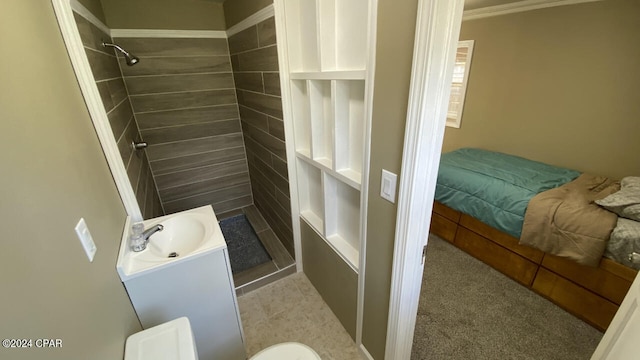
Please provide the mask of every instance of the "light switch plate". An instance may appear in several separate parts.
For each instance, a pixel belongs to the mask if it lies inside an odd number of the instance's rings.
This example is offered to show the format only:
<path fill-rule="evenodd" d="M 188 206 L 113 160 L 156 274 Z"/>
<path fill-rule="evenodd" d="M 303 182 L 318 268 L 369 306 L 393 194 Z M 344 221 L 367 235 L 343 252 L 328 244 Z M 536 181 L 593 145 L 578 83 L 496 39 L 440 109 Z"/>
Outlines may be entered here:
<path fill-rule="evenodd" d="M 383 169 L 382 171 L 381 184 L 380 196 L 385 199 L 391 202 L 391 203 L 395 203 L 396 187 L 397 179 L 397 175 L 388 171 Z"/>
<path fill-rule="evenodd" d="M 75 228 L 77 235 L 80 240 L 90 262 L 92 262 L 94 258 L 97 248 L 90 233 L 85 221 L 83 218 L 81 218 Z"/>

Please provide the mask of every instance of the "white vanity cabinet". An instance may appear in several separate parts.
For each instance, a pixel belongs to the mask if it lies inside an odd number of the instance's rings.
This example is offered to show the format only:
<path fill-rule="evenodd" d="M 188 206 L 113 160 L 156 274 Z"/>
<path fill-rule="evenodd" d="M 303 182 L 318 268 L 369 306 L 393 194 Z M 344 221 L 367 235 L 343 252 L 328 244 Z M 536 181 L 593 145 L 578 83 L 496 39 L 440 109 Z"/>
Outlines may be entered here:
<path fill-rule="evenodd" d="M 200 360 L 242 360 L 246 359 L 243 335 L 227 247 L 212 209 L 199 208 L 189 211 L 194 212 L 206 210 L 212 218 L 206 224 L 212 228 L 204 232 L 212 237 L 200 248 L 181 258 L 168 259 L 165 263 L 155 265 L 142 271 L 127 273 L 126 258 L 131 262 L 128 269 L 137 269 L 140 262 L 151 259 L 144 254 L 129 252 L 123 239 L 124 250 L 120 251 L 125 261 L 119 262 L 118 269 L 131 301 L 142 325 L 145 329 L 185 316 L 189 319 L 194 336 Z M 168 218 L 181 215 L 179 213 L 145 221 L 145 228 L 160 223 L 166 224 L 163 232 L 172 230 L 167 228 L 173 224 Z M 152 235 L 149 242 L 155 241 Z M 150 251 L 149 246 L 144 251 Z"/>

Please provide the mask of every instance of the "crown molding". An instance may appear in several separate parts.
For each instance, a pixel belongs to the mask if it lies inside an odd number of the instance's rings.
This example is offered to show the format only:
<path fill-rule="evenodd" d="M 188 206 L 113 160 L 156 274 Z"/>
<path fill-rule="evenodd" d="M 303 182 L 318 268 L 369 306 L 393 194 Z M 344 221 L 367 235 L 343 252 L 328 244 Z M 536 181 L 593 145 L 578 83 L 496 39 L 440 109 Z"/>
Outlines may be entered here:
<path fill-rule="evenodd" d="M 171 30 L 149 29 L 111 29 L 111 36 L 114 38 L 189 38 L 227 38 L 226 31 L 206 30 Z"/>
<path fill-rule="evenodd" d="M 487 7 L 464 11 L 463 16 L 463 21 L 472 20 L 503 15 L 528 11 L 546 8 L 592 2 L 599 1 L 604 1 L 602 0 L 524 0 L 512 3 Z"/>

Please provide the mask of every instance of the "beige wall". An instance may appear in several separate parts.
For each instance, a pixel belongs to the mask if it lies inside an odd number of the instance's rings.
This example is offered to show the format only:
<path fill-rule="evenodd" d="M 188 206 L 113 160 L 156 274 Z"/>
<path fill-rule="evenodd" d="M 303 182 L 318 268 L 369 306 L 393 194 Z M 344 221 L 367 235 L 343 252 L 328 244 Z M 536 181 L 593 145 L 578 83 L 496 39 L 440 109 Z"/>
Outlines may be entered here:
<path fill-rule="evenodd" d="M 0 319 L 1 338 L 59 338 L 64 342 L 61 349 L 0 349 L 0 359 L 122 359 L 125 338 L 141 328 L 115 268 L 115 264 L 125 213 L 103 155 L 72 69 L 49 1 L 4 0 L 0 4 L 0 43 L 21 55 L 19 63 L 14 57 L 0 56 L 0 118 L 0 162 L 2 166 L 0 207 L 2 250 L 0 254 L 0 272 L 3 276 L 0 299 L 3 309 Z M 74 227 L 81 217 L 85 217 L 98 249 L 93 263 L 89 262 L 74 232 Z"/>
<path fill-rule="evenodd" d="M 227 28 L 229 28 L 235 25 L 249 16 L 273 3 L 273 0 L 229 0 L 224 2 L 224 12 Z"/>
<path fill-rule="evenodd" d="M 384 359 L 391 278 L 397 207 L 379 196 L 381 170 L 386 169 L 396 174 L 400 173 L 409 88 L 417 6 L 417 0 L 405 1 L 379 0 L 378 5 L 376 62 L 371 144 L 371 154 L 368 207 L 366 261 L 366 277 L 364 305 L 363 344 L 375 359 Z"/>
<path fill-rule="evenodd" d="M 183 30 L 226 30 L 223 5 L 212 1 L 198 0 L 134 0 L 102 0 L 103 8 L 108 26 L 113 29 L 160 29 Z"/>
<path fill-rule="evenodd" d="M 640 142 L 638 138 L 640 131 L 640 73 L 637 69 L 640 59 L 639 37 L 640 31 L 640 2 L 632 0 L 612 0 L 577 5 L 558 7 L 484 19 L 462 22 L 461 40 L 474 39 L 475 44 L 466 102 L 461 129 L 447 128 L 444 140 L 444 151 L 469 146 L 505 152 L 586 172 L 619 178 L 628 175 L 640 175 Z"/>
<path fill-rule="evenodd" d="M 102 6 L 101 0 L 77 0 L 95 16 L 104 23 L 106 23 L 106 22 Z"/>

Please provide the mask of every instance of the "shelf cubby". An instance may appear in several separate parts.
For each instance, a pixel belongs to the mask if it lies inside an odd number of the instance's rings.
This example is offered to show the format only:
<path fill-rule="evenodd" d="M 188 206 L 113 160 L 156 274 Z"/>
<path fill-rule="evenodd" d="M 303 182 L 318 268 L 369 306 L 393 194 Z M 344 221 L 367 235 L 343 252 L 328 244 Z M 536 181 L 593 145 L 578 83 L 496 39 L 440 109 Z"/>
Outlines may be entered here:
<path fill-rule="evenodd" d="M 286 17 L 286 25 L 288 29 L 288 36 L 291 72 L 315 72 L 349 70 L 364 70 L 366 66 L 366 60 L 368 43 L 367 32 L 368 24 L 369 0 L 300 0 L 286 3 L 286 12 L 291 15 Z M 300 19 L 315 19 L 315 21 L 304 21 Z"/>
<path fill-rule="evenodd" d="M 316 72 L 321 70 L 319 58 L 318 27 L 315 21 L 305 21 L 302 19 L 318 19 L 317 7 L 316 0 L 302 0 L 285 3 L 287 16 L 285 18 L 288 36 L 288 41 L 290 45 L 288 50 L 289 54 L 289 66 L 291 72 L 301 71 Z"/>
<path fill-rule="evenodd" d="M 311 121 L 311 156 L 313 160 L 318 162 L 329 168 L 333 168 L 333 137 L 334 133 L 333 128 L 333 117 L 331 95 L 331 81 L 312 80 L 308 81 L 309 95 L 309 106 Z"/>
<path fill-rule="evenodd" d="M 353 269 L 357 271 L 359 263 L 360 235 L 360 192 L 356 190 L 330 175 L 325 173 L 324 176 L 324 196 L 325 214 L 324 233 L 327 241 L 337 252 Z"/>
<path fill-rule="evenodd" d="M 296 151 L 309 157 L 311 157 L 311 124 L 309 104 L 309 93 L 306 81 L 294 80 L 296 81 L 291 81 L 291 93 L 293 105 L 294 129 Z"/>
<path fill-rule="evenodd" d="M 357 183 L 361 183 L 361 179 L 364 145 L 365 121 L 364 101 L 365 93 L 365 86 L 364 81 L 357 81 L 337 80 L 333 82 L 333 86 L 335 133 L 335 155 L 334 162 L 336 171 Z"/>
<path fill-rule="evenodd" d="M 364 69 L 366 64 L 367 46 L 367 25 L 369 0 L 317 0 L 318 8 L 316 13 L 319 17 L 319 27 L 318 32 L 319 36 L 321 67 L 321 71 Z M 362 14 L 357 17 L 353 14 Z"/>
<path fill-rule="evenodd" d="M 297 163 L 298 189 L 298 194 L 300 209 L 300 215 L 317 231 L 324 236 L 324 216 L 323 179 L 323 174 L 319 169 L 299 159 L 298 158 Z"/>

